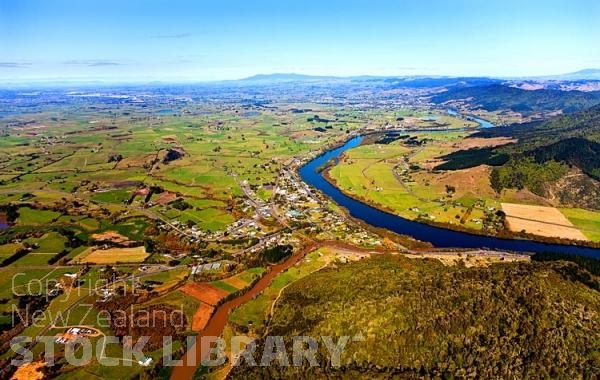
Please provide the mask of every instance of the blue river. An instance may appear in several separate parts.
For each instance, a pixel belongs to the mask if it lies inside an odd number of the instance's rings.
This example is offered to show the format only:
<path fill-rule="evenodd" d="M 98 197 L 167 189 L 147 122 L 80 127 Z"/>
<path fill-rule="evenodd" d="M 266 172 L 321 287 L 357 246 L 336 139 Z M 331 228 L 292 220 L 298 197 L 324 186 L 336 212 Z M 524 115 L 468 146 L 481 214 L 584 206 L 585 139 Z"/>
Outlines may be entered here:
<path fill-rule="evenodd" d="M 315 158 L 299 169 L 299 174 L 304 181 L 328 196 L 339 205 L 347 209 L 350 215 L 373 226 L 387 229 L 399 234 L 408 235 L 422 241 L 431 242 L 435 247 L 454 248 L 485 248 L 517 252 L 534 253 L 539 252 L 566 253 L 600 258 L 600 249 L 589 248 L 571 245 L 549 244 L 529 240 L 513 239 L 504 239 L 487 236 L 483 236 L 450 230 L 413 221 L 385 212 L 347 196 L 341 191 L 326 180 L 318 170 L 331 160 L 337 158 L 345 151 L 360 145 L 363 137 L 359 136 L 351 139 L 341 146 Z"/>
<path fill-rule="evenodd" d="M 465 117 L 467 120 L 474 121 L 480 124 L 479 128 L 490 128 L 495 127 L 492 123 L 486 120 L 482 119 L 470 115 Z M 451 109 L 447 109 L 447 113 L 452 116 L 459 116 L 462 115 L 455 110 Z"/>

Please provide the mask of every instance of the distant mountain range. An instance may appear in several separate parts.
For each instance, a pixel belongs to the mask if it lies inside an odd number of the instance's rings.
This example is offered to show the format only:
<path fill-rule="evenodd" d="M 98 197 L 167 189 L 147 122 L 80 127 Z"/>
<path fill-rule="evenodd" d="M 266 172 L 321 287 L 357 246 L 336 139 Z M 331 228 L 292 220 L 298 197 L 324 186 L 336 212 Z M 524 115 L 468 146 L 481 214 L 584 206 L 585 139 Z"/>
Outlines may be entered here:
<path fill-rule="evenodd" d="M 429 75 L 393 76 L 374 76 L 366 75 L 345 77 L 339 76 L 319 76 L 291 73 L 260 74 L 237 80 L 245 82 L 283 82 L 306 81 L 320 81 L 324 80 L 331 81 L 335 81 L 339 80 L 346 81 L 400 81 L 407 82 L 427 79 L 431 79 L 439 81 L 455 81 L 458 79 L 466 81 L 481 80 L 491 81 L 512 80 L 552 80 L 563 81 L 586 80 L 600 80 L 600 69 L 589 68 L 575 72 L 555 75 L 523 77 L 499 77 L 485 76 L 481 77 L 457 76 Z"/>
<path fill-rule="evenodd" d="M 521 77 L 465 76 L 421 75 L 376 76 L 370 75 L 348 76 L 326 76 L 289 73 L 260 74 L 240 79 L 209 81 L 196 81 L 192 79 L 161 80 L 157 81 L 150 78 L 130 78 L 126 80 L 122 78 L 70 78 L 20 79 L 0 79 L 0 85 L 12 87 L 19 87 L 35 85 L 42 87 L 60 87 L 76 85 L 94 86 L 119 85 L 145 85 L 196 84 L 200 85 L 208 83 L 220 84 L 263 85 L 282 83 L 309 82 L 336 83 L 380 83 L 390 88 L 401 87 L 417 88 L 432 87 L 465 87 L 498 84 L 506 84 L 531 89 L 543 88 L 565 90 L 580 89 L 576 86 L 566 87 L 557 82 L 600 81 L 600 69 L 589 68 L 575 72 L 557 75 Z M 585 91 L 597 91 L 600 85 L 595 83 Z"/>
<path fill-rule="evenodd" d="M 245 78 L 239 80 L 239 81 L 252 82 L 283 82 L 304 81 L 327 80 L 332 80 L 343 79 L 342 77 L 328 76 L 316 76 L 300 74 L 292 73 L 275 73 L 271 74 L 260 74 Z"/>
<path fill-rule="evenodd" d="M 539 77 L 535 77 L 534 79 L 559 80 L 567 81 L 584 80 L 600 80 L 600 69 L 586 69 L 575 72 L 558 75 L 545 76 Z"/>
<path fill-rule="evenodd" d="M 278 73 L 274 74 L 262 74 L 234 81 L 225 81 L 228 83 L 236 83 L 244 85 L 262 85 L 296 83 L 335 84 L 373 85 L 389 89 L 400 88 L 417 88 L 440 87 L 464 87 L 479 86 L 495 84 L 501 84 L 504 80 L 482 77 L 459 77 L 437 76 L 356 76 L 347 77 L 325 76 L 317 76 L 289 73 Z"/>

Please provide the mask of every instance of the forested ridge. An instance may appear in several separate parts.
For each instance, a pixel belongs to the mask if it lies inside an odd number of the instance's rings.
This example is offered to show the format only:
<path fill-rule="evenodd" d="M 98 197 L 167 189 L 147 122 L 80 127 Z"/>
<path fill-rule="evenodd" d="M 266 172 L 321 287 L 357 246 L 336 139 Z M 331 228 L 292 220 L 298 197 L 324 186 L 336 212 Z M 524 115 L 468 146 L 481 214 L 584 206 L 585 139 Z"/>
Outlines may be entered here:
<path fill-rule="evenodd" d="M 474 137 L 509 137 L 517 139 L 516 143 L 494 148 L 473 149 L 455 152 L 443 157 L 447 161 L 436 168 L 442 170 L 453 170 L 467 168 L 485 164 L 494 166 L 490 178 L 492 186 L 498 192 L 505 188 L 527 188 L 537 195 L 546 196 L 550 186 L 567 173 L 569 167 L 576 167 L 592 179 L 600 180 L 600 104 L 589 109 L 569 115 L 561 116 L 543 123 L 532 123 L 495 128 L 478 132 Z M 596 202 L 592 200 L 590 206 Z M 591 192 L 593 187 L 588 186 Z"/>
<path fill-rule="evenodd" d="M 342 355 L 341 368 L 331 367 L 327 351 L 321 343 L 317 357 L 320 367 L 281 367 L 274 364 L 268 367 L 237 367 L 231 372 L 231 378 L 285 378 L 302 377 L 355 378 L 361 376 L 376 378 L 466 377 L 481 378 L 592 378 L 600 373 L 600 295 L 597 277 L 575 263 L 562 261 L 497 264 L 481 268 L 467 268 L 463 265 L 447 267 L 434 260 L 409 259 L 402 256 L 384 255 L 318 272 L 289 286 L 278 301 L 268 335 L 283 335 L 291 359 L 292 336 L 306 335 L 318 338 L 325 334 L 333 337 L 362 335 L 366 340 L 348 343 Z M 255 356 L 260 360 L 265 341 L 260 341 Z"/>
<path fill-rule="evenodd" d="M 600 104 L 572 114 L 558 116 L 543 122 L 535 122 L 498 127 L 481 130 L 473 136 L 478 137 L 491 137 L 508 136 L 519 139 L 519 143 L 511 146 L 519 147 L 522 150 L 529 150 L 539 146 L 548 145 L 564 139 L 576 137 L 581 137 L 593 141 L 600 142 Z"/>
<path fill-rule="evenodd" d="M 544 89 L 536 90 L 525 90 L 500 84 L 493 84 L 485 86 L 477 86 L 451 89 L 445 92 L 433 96 L 431 100 L 436 104 L 459 100 L 469 103 L 471 107 L 485 109 L 489 111 L 494 111 L 510 109 L 526 116 L 541 111 L 561 110 L 566 113 L 576 112 L 600 103 L 600 92 L 565 91 Z"/>

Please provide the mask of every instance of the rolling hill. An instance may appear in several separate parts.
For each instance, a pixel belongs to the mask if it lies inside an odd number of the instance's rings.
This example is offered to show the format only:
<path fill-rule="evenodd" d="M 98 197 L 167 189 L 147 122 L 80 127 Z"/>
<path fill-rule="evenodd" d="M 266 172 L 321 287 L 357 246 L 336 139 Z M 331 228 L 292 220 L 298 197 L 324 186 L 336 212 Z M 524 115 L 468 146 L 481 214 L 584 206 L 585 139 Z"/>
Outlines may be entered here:
<path fill-rule="evenodd" d="M 539 112 L 560 110 L 566 113 L 570 113 L 585 109 L 600 103 L 600 92 L 565 91 L 544 89 L 538 90 L 526 90 L 499 84 L 459 88 L 454 88 L 432 97 L 431 101 L 437 104 L 451 103 L 459 101 L 467 104 L 472 108 L 482 108 L 489 111 L 496 111 L 509 109 L 527 116 Z"/>
<path fill-rule="evenodd" d="M 600 371 L 600 337 L 597 333 L 600 323 L 600 289 L 597 277 L 574 263 L 554 262 L 508 263 L 476 268 L 462 266 L 444 267 L 439 261 L 411 259 L 401 256 L 384 255 L 320 271 L 292 284 L 282 293 L 269 328 L 268 336 L 282 336 L 290 358 L 293 336 L 308 336 L 318 338 L 320 345 L 315 357 L 320 367 L 309 367 L 306 361 L 301 367 L 272 365 L 267 367 L 236 366 L 231 373 L 232 378 L 381 378 L 529 378 L 585 378 Z M 350 340 L 342 351 L 340 368 L 332 366 L 329 354 L 320 340 L 320 336 L 332 336 L 335 343 L 342 335 L 363 338 Z M 266 342 L 262 337 L 255 351 L 259 361 Z"/>
<path fill-rule="evenodd" d="M 474 137 L 497 137 L 504 136 L 518 139 L 517 143 L 494 148 L 474 149 L 455 152 L 443 157 L 446 162 L 435 169 L 441 170 L 457 170 L 484 164 L 495 166 L 490 177 L 492 185 L 498 192 L 505 188 L 527 188 L 536 194 L 545 197 L 557 196 L 562 204 L 595 209 L 600 209 L 600 104 L 588 109 L 542 122 L 515 125 L 479 131 Z M 572 179 L 566 181 L 567 176 Z"/>

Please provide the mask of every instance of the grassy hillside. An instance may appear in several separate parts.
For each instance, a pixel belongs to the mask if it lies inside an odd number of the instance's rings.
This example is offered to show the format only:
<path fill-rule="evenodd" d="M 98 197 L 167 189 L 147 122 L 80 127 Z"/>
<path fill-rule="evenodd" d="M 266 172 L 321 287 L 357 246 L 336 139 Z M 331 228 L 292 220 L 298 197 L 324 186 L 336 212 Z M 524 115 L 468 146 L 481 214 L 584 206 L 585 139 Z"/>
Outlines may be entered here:
<path fill-rule="evenodd" d="M 577 203 L 577 199 L 583 199 L 586 203 L 577 205 L 596 209 L 600 203 L 600 196 L 597 192 L 600 176 L 600 105 L 570 115 L 562 116 L 543 123 L 534 123 L 496 128 L 479 132 L 472 137 L 509 137 L 518 139 L 517 143 L 495 148 L 472 149 L 455 152 L 444 157 L 446 162 L 436 168 L 442 170 L 454 170 L 474 167 L 483 164 L 496 166 L 491 175 L 492 186 L 498 191 L 507 188 L 527 188 L 538 195 L 546 197 L 554 190 L 564 204 Z M 583 173 L 577 180 L 564 181 L 558 188 L 554 188 L 557 181 L 567 175 L 569 167 L 575 167 Z"/>
<path fill-rule="evenodd" d="M 526 115 L 542 111 L 561 110 L 566 113 L 578 111 L 600 103 L 600 93 L 591 92 L 549 90 L 527 90 L 496 84 L 492 85 L 452 89 L 431 98 L 434 103 L 444 103 L 449 101 L 464 100 L 472 107 L 482 108 L 489 111 L 503 110 L 508 109 Z"/>
<path fill-rule="evenodd" d="M 560 262 L 535 262 L 515 264 L 498 264 L 485 268 L 445 267 L 436 261 L 411 259 L 400 256 L 379 256 L 359 262 L 329 269 L 310 275 L 286 288 L 277 306 L 268 334 L 283 336 L 291 363 L 291 336 L 306 335 L 317 338 L 320 344 L 316 357 L 321 367 L 309 367 L 306 361 L 303 367 L 236 367 L 231 374 L 233 378 L 341 377 L 346 378 L 429 377 L 523 378 L 530 376 L 542 378 L 584 378 L 600 372 L 600 296 L 598 279 L 574 263 Z M 361 333 L 365 341 L 350 341 L 341 355 L 341 368 L 328 366 L 329 355 L 319 336 L 332 336 L 335 343 L 342 334 L 353 337 Z M 264 342 L 260 342 L 255 352 L 258 361 L 263 351 Z"/>

